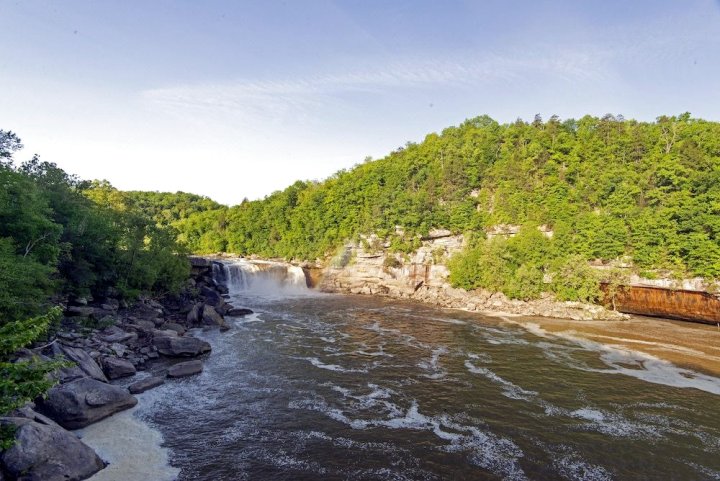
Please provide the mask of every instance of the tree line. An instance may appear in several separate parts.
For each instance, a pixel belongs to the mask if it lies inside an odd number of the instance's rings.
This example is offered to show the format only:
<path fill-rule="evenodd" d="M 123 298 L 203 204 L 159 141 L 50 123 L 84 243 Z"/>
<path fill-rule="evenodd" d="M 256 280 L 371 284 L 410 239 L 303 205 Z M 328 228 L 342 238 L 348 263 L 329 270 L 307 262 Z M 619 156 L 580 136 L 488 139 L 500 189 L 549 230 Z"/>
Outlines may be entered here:
<path fill-rule="evenodd" d="M 206 205 L 205 209 L 173 222 L 189 249 L 198 252 L 230 252 L 300 260 L 324 258 L 336 251 L 338 246 L 363 234 L 375 233 L 392 244 L 392 250 L 408 252 L 418 246 L 420 237 L 437 227 L 471 235 L 469 249 L 450 263 L 453 281 L 457 286 L 494 288 L 514 297 L 528 298 L 549 285 L 547 277 L 581 261 L 624 262 L 646 276 L 699 277 L 714 279 L 720 278 L 720 123 L 693 118 L 688 114 L 660 117 L 653 122 L 642 122 L 611 115 L 562 120 L 557 117 L 501 124 L 484 115 L 429 135 L 421 143 L 408 143 L 380 160 L 368 160 L 348 170 L 342 170 L 322 181 L 300 181 L 263 199 L 230 207 Z M 520 239 L 485 240 L 486 232 L 498 225 L 524 226 Z M 552 289 L 564 298 L 590 298 L 587 288 L 558 288 Z M 535 232 L 540 225 L 553 232 L 552 240 Z M 394 226 L 402 226 L 404 234 L 397 234 Z"/>

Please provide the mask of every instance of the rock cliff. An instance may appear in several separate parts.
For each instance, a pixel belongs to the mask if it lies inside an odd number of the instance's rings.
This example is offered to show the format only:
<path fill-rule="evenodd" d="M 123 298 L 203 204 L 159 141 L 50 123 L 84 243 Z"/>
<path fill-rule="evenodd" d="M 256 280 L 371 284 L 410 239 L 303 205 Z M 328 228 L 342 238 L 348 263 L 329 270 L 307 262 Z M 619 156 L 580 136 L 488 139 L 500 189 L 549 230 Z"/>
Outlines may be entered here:
<path fill-rule="evenodd" d="M 450 231 L 435 230 L 422 240 L 422 245 L 410 255 L 394 254 L 388 251 L 389 246 L 379 244 L 378 239 L 371 236 L 363 239 L 358 243 L 347 245 L 345 253 L 337 258 L 325 270 L 318 286 L 321 291 L 345 293 L 377 295 L 403 299 L 411 299 L 442 307 L 462 309 L 472 311 L 563 318 L 578 320 L 623 319 L 623 315 L 606 309 L 600 306 L 576 302 L 559 302 L 549 295 L 534 301 L 511 300 L 501 293 L 494 293 L 480 289 L 472 291 L 454 288 L 448 282 L 449 272 L 445 264 L 452 255 L 461 250 L 464 244 L 463 235 L 451 235 Z"/>

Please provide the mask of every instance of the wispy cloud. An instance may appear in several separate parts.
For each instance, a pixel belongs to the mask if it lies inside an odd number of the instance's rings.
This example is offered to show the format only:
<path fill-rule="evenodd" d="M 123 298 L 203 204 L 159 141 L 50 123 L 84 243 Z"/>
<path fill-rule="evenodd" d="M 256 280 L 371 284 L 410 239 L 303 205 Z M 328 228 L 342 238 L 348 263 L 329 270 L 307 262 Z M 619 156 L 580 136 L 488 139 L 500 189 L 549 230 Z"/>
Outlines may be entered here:
<path fill-rule="evenodd" d="M 382 67 L 277 80 L 241 80 L 206 84 L 163 87 L 144 91 L 141 95 L 152 103 L 175 112 L 196 115 L 204 113 L 227 114 L 240 121 L 255 122 L 272 119 L 279 121 L 287 116 L 294 118 L 312 116 L 331 103 L 336 105 L 340 96 L 349 93 L 378 93 L 397 90 L 409 91 L 423 89 L 478 87 L 497 82 L 507 83 L 522 82 L 541 75 L 568 81 L 596 78 L 602 74 L 599 56 L 583 52 L 545 52 L 541 55 L 526 51 L 513 55 L 488 54 L 477 60 L 439 59 L 416 61 L 398 61 L 385 63 Z M 473 53 L 468 53 L 464 58 L 473 59 Z"/>

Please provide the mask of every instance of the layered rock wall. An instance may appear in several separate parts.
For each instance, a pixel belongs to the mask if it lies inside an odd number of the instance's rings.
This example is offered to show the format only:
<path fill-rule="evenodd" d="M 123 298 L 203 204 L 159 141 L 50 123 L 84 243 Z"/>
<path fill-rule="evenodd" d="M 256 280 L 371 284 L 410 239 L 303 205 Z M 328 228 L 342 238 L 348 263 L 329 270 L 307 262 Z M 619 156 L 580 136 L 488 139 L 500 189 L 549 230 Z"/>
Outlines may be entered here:
<path fill-rule="evenodd" d="M 410 256 L 389 253 L 385 247 L 373 250 L 363 247 L 367 242 L 347 246 L 349 262 L 345 265 L 337 265 L 326 268 L 318 287 L 321 291 L 385 296 L 394 298 L 415 300 L 442 307 L 462 309 L 472 311 L 564 318 L 580 320 L 603 319 L 621 319 L 623 315 L 608 310 L 600 306 L 575 302 L 558 302 L 550 296 L 528 302 L 509 299 L 501 293 L 492 293 L 481 289 L 470 291 L 454 288 L 448 282 L 449 272 L 445 264 L 450 257 L 462 249 L 464 244 L 463 236 L 453 235 L 446 231 L 435 231 L 422 240 L 422 246 Z"/>

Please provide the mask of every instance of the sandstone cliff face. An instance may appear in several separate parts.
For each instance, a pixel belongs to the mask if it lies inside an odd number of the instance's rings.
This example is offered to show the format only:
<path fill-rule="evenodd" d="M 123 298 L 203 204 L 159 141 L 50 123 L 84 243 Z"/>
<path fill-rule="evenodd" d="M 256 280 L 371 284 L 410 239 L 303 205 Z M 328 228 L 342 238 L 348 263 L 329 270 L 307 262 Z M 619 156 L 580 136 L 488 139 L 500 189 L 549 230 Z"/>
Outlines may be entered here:
<path fill-rule="evenodd" d="M 529 302 L 509 299 L 501 293 L 493 293 L 483 290 L 466 291 L 454 288 L 448 282 L 449 272 L 445 264 L 451 256 L 462 249 L 464 242 L 463 235 L 452 236 L 449 231 L 435 231 L 422 241 L 422 246 L 408 257 L 389 253 L 386 246 L 371 251 L 359 244 L 348 245 L 346 257 L 351 260 L 344 266 L 331 266 L 325 269 L 324 275 L 318 287 L 321 291 L 385 296 L 395 298 L 416 300 L 438 306 L 473 311 L 562 318 L 581 320 L 602 319 L 623 319 L 621 314 L 609 311 L 600 306 L 573 302 L 558 302 L 549 296 Z"/>

